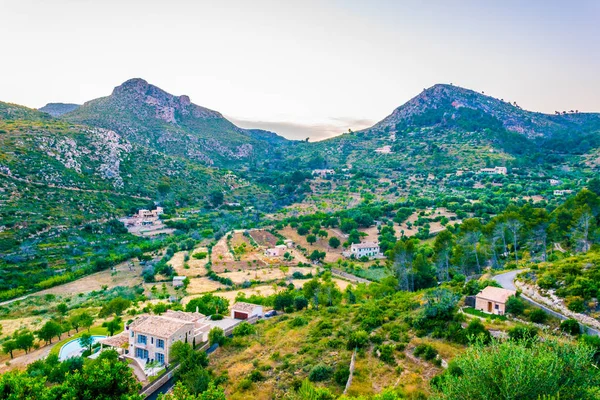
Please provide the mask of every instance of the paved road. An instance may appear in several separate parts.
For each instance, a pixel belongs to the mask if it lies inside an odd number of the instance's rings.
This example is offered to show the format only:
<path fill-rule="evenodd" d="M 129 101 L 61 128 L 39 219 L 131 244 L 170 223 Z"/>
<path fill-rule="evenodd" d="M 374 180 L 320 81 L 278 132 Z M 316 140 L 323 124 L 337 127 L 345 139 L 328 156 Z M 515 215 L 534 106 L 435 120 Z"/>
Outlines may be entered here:
<path fill-rule="evenodd" d="M 493 279 L 494 280 L 500 284 L 503 288 L 511 290 L 516 290 L 516 288 L 514 284 L 514 281 L 516 277 L 516 275 L 523 271 L 524 270 L 514 270 L 516 271 L 512 271 L 494 276 Z"/>
<path fill-rule="evenodd" d="M 514 284 L 515 276 L 524 270 L 516 270 L 505 273 L 497 275 L 493 278 L 496 282 L 500 283 L 503 288 L 513 290 L 517 290 Z M 570 318 L 556 311 L 551 309 L 544 305 L 522 294 L 521 298 L 531 304 L 541 309 L 547 313 L 561 320 L 569 319 Z M 600 336 L 600 331 L 585 325 L 580 322 L 581 327 L 583 332 L 592 335 Z"/>

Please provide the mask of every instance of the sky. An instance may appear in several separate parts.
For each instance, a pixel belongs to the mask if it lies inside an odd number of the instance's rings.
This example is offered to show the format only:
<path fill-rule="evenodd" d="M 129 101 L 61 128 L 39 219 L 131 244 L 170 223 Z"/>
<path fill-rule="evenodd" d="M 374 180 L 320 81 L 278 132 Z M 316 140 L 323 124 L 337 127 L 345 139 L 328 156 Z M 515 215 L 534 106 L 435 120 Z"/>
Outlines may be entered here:
<path fill-rule="evenodd" d="M 126 79 L 140 77 L 174 95 L 188 94 L 194 103 L 219 111 L 241 127 L 273 130 L 289 138 L 317 140 L 369 126 L 389 115 L 393 110 L 435 83 L 451 83 L 515 102 L 529 110 L 552 113 L 556 110 L 600 111 L 600 1 L 502 0 L 357 1 L 179 0 L 0 0 L 0 100 L 38 108 L 49 102 L 81 103 L 108 94 Z"/>

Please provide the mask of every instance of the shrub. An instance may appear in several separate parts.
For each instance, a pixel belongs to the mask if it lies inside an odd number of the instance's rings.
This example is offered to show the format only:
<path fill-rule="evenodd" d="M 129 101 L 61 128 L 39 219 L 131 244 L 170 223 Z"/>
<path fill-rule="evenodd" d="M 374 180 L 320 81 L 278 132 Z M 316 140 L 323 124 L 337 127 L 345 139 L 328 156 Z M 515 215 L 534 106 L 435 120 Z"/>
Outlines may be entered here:
<path fill-rule="evenodd" d="M 530 340 L 536 337 L 538 333 L 537 328 L 529 326 L 523 325 L 518 325 L 508 331 L 508 334 L 511 339 L 519 341 L 522 340 Z"/>
<path fill-rule="evenodd" d="M 193 258 L 198 259 L 205 259 L 207 257 L 208 253 L 206 252 L 198 252 L 193 255 Z"/>
<path fill-rule="evenodd" d="M 249 380 L 253 382 L 259 382 L 265 379 L 264 375 L 258 370 L 254 370 L 250 373 L 249 378 Z"/>
<path fill-rule="evenodd" d="M 523 314 L 525 307 L 524 301 L 515 296 L 510 296 L 506 303 L 506 312 L 515 315 L 519 315 Z"/>
<path fill-rule="evenodd" d="M 532 322 L 542 324 L 546 322 L 547 318 L 547 314 L 542 309 L 538 309 L 536 308 L 530 313 L 529 318 Z"/>
<path fill-rule="evenodd" d="M 237 326 L 233 329 L 232 334 L 235 336 L 246 336 L 257 333 L 256 332 L 256 327 L 246 322 L 243 322 Z"/>
<path fill-rule="evenodd" d="M 565 300 L 568 309 L 573 312 L 580 313 L 585 311 L 585 305 L 584 300 L 582 297 L 578 296 L 568 296 Z"/>
<path fill-rule="evenodd" d="M 573 319 L 568 319 L 561 322 L 560 327 L 562 331 L 571 335 L 579 335 L 581 331 L 580 326 L 577 320 Z"/>
<path fill-rule="evenodd" d="M 312 368 L 309 374 L 309 380 L 313 382 L 318 382 L 325 381 L 331 378 L 334 370 L 330 367 L 322 364 L 319 364 Z"/>
<path fill-rule="evenodd" d="M 394 355 L 394 346 L 390 344 L 386 344 L 379 346 L 378 351 L 379 349 L 379 358 L 386 363 L 391 365 L 395 365 L 396 361 Z"/>
<path fill-rule="evenodd" d="M 289 326 L 292 327 L 298 327 L 303 326 L 308 324 L 308 322 L 305 318 L 298 316 L 293 319 L 289 321 Z"/>
<path fill-rule="evenodd" d="M 358 330 L 353 332 L 352 332 L 348 341 L 348 349 L 351 350 L 355 348 L 360 348 L 364 347 L 368 344 L 369 340 L 369 336 L 367 332 L 363 330 Z"/>
<path fill-rule="evenodd" d="M 339 365 L 336 369 L 334 374 L 334 378 L 335 382 L 342 386 L 345 386 L 348 380 L 350 373 L 349 369 L 347 365 Z"/>
<path fill-rule="evenodd" d="M 437 356 L 438 353 L 436 349 L 432 346 L 428 344 L 420 344 L 415 347 L 414 351 L 414 355 L 418 357 L 422 358 L 428 361 L 434 360 Z"/>

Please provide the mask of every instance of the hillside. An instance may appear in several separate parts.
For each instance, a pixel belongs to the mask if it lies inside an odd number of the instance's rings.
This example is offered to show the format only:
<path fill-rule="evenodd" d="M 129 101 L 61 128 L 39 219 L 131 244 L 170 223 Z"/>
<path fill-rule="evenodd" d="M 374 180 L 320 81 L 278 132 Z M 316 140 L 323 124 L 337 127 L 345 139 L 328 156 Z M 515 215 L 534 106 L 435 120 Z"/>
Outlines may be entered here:
<path fill-rule="evenodd" d="M 131 79 L 114 89 L 110 96 L 89 101 L 75 110 L 62 116 L 66 120 L 112 130 L 118 133 L 130 141 L 171 155 L 182 156 L 190 160 L 208 165 L 223 166 L 232 166 L 259 161 L 273 152 L 275 144 L 284 144 L 288 141 L 263 131 L 246 130 L 238 127 L 226 119 L 218 112 L 193 104 L 188 96 L 174 96 L 141 79 Z"/>
<path fill-rule="evenodd" d="M 47 113 L 54 117 L 58 117 L 76 109 L 81 106 L 77 104 L 67 103 L 49 103 L 42 107 L 38 110 Z"/>

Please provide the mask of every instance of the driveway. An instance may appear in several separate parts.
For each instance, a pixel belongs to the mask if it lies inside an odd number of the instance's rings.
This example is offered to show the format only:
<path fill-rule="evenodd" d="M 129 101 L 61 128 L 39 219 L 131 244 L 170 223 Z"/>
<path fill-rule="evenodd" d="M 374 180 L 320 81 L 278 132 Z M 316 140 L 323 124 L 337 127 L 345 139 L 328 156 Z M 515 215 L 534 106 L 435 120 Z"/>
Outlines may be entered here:
<path fill-rule="evenodd" d="M 515 270 L 513 271 L 512 271 L 497 275 L 492 278 L 492 279 L 500 284 L 503 288 L 511 290 L 517 290 L 514 284 L 514 281 L 516 277 L 519 273 L 523 271 L 524 270 Z"/>

